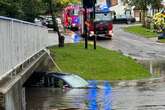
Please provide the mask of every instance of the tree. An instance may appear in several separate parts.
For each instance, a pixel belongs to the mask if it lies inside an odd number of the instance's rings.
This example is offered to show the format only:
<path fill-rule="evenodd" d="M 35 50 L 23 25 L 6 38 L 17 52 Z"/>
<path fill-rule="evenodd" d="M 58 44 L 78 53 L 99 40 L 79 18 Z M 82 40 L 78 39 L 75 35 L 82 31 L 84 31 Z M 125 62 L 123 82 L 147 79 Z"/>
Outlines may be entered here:
<path fill-rule="evenodd" d="M 4 16 L 14 18 L 23 20 L 31 22 L 34 22 L 34 19 L 40 15 L 47 13 L 49 13 L 49 5 L 48 1 L 50 0 L 0 0 L 0 16 Z M 75 0 L 52 0 L 52 5 L 53 13 L 56 13 L 61 11 L 61 9 L 70 3 L 76 4 L 80 2 L 81 1 Z"/>
<path fill-rule="evenodd" d="M 142 11 L 142 15 L 141 15 L 143 26 L 145 26 L 145 20 L 147 8 L 147 6 L 151 4 L 151 0 L 131 0 L 130 3 L 132 6 L 136 6 L 138 9 Z"/>
<path fill-rule="evenodd" d="M 16 18 L 20 19 L 23 15 L 23 12 L 21 8 L 22 3 L 21 0 L 0 0 L 0 14 L 1 16 L 5 16 L 9 17 Z"/>
<path fill-rule="evenodd" d="M 124 6 L 125 4 L 129 4 L 129 0 L 120 0 L 123 2 Z"/>
<path fill-rule="evenodd" d="M 160 8 L 162 8 L 161 2 L 164 0 L 151 0 L 151 5 L 154 11 L 154 9 L 157 9 L 159 12 Z"/>
<path fill-rule="evenodd" d="M 164 16 L 165 12 L 164 9 L 162 12 L 158 13 L 153 16 L 153 20 L 154 26 L 156 31 L 159 32 L 164 31 L 165 27 L 165 14 Z"/>
<path fill-rule="evenodd" d="M 42 0 L 0 0 L 0 15 L 3 16 L 19 19 L 24 20 L 31 22 L 33 22 L 35 17 L 37 17 L 43 10 L 44 4 L 43 6 Z"/>
<path fill-rule="evenodd" d="M 147 8 L 147 6 L 150 6 L 154 9 L 158 9 L 158 12 L 161 7 L 161 4 L 162 0 L 123 0 L 126 1 L 130 1 L 131 5 L 134 6 L 135 6 L 142 11 L 142 15 L 141 16 L 143 24 L 144 26 L 145 24 L 145 20 Z"/>
<path fill-rule="evenodd" d="M 46 7 L 43 3 L 42 0 L 21 0 L 23 1 L 22 5 L 23 3 L 22 8 L 23 13 L 24 11 L 24 15 L 22 19 L 30 22 L 34 22 L 34 19 L 40 15 L 45 12 L 44 9 Z"/>

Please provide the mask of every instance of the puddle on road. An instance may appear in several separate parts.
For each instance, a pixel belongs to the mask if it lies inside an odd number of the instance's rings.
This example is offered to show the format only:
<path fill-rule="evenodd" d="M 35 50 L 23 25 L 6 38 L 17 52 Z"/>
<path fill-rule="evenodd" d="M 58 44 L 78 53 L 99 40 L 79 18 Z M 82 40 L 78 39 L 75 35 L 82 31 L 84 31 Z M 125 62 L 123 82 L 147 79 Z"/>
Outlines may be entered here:
<path fill-rule="evenodd" d="M 119 87 L 113 88 L 112 95 L 112 109 L 115 110 L 165 110 L 165 92 L 165 83 L 157 83 L 153 84 L 149 84 L 144 86 L 128 87 Z"/>
<path fill-rule="evenodd" d="M 153 60 L 149 61 L 141 60 L 143 61 L 140 60 L 137 62 L 145 66 L 145 68 L 147 68 L 153 76 L 162 77 L 160 76 L 165 76 L 165 60 Z"/>
<path fill-rule="evenodd" d="M 92 85 L 92 88 L 88 89 L 68 89 L 50 88 L 27 88 L 26 92 L 27 102 L 27 110 L 111 110 L 112 105 L 111 107 L 112 99 L 111 97 L 112 93 L 112 89 L 110 84 L 108 81 L 104 81 L 101 85 L 96 81 L 90 81 L 90 88 Z M 96 87 L 100 87 L 99 89 Z"/>

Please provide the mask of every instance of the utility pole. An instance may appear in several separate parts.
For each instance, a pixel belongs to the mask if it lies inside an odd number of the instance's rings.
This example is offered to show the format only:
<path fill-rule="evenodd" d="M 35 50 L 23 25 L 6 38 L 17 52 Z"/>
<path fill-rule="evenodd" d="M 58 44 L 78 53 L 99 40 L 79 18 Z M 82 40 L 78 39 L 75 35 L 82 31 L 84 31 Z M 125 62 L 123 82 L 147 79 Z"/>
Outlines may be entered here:
<path fill-rule="evenodd" d="M 95 6 L 96 0 L 93 0 L 93 20 L 94 32 L 93 41 L 94 45 L 94 49 L 96 49 L 96 29 L 95 26 L 96 28 L 95 19 L 95 9 L 96 11 Z"/>
<path fill-rule="evenodd" d="M 87 9 L 85 5 L 84 6 L 84 1 L 83 1 L 84 15 L 84 30 L 85 44 L 85 49 L 89 48 L 88 47 L 88 40 L 87 27 L 86 23 L 87 19 Z"/>
<path fill-rule="evenodd" d="M 85 8 L 85 12 L 83 13 L 85 13 L 84 18 L 84 25 L 85 23 L 84 27 L 85 37 L 85 47 L 87 50 L 88 46 L 88 37 L 87 30 L 87 26 L 85 22 L 87 21 L 87 8 Z"/>
<path fill-rule="evenodd" d="M 60 33 L 56 19 L 56 18 L 53 12 L 53 5 L 52 0 L 49 0 L 49 10 L 52 17 L 53 26 L 53 30 L 57 32 L 58 36 L 58 45 L 59 47 L 63 47 L 64 45 L 63 46 L 64 41 L 64 37 L 60 35 L 62 34 Z"/>
<path fill-rule="evenodd" d="M 95 23 L 94 23 L 95 21 L 95 6 L 96 0 L 82 0 L 83 4 L 84 12 L 84 29 L 85 43 L 85 48 L 88 48 L 88 37 L 87 30 L 88 32 L 86 23 L 87 19 L 87 10 L 88 8 L 92 8 L 93 9 L 93 13 L 92 20 L 94 24 L 92 25 L 94 25 L 94 34 L 93 38 L 94 42 L 94 49 L 96 49 L 96 42 L 95 29 Z"/>

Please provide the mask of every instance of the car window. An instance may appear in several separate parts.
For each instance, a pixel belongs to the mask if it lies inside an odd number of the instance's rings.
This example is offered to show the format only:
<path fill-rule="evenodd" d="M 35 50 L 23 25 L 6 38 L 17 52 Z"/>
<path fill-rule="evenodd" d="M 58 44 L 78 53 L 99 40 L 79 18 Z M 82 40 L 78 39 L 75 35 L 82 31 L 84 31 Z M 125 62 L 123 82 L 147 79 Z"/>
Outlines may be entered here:
<path fill-rule="evenodd" d="M 116 18 L 128 18 L 124 15 L 117 15 Z"/>
<path fill-rule="evenodd" d="M 95 21 L 107 21 L 112 20 L 112 14 L 110 13 L 96 13 L 95 17 Z"/>

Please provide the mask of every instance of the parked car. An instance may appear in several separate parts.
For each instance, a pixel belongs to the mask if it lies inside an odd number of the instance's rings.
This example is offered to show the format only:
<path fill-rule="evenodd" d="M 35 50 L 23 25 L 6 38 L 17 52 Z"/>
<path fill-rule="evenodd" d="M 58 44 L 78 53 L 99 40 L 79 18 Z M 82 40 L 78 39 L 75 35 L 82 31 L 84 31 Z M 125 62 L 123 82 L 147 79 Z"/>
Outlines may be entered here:
<path fill-rule="evenodd" d="M 123 23 L 130 24 L 135 22 L 136 21 L 134 17 L 130 16 L 122 15 L 117 15 L 119 16 L 115 16 L 113 20 L 113 23 L 118 24 L 119 23 Z"/>

